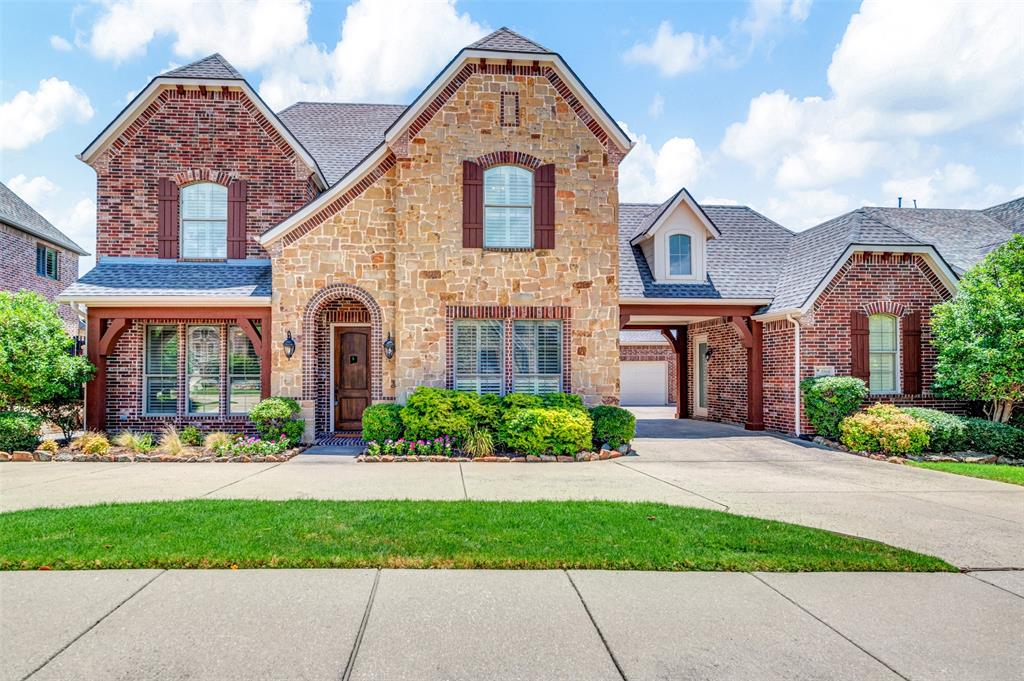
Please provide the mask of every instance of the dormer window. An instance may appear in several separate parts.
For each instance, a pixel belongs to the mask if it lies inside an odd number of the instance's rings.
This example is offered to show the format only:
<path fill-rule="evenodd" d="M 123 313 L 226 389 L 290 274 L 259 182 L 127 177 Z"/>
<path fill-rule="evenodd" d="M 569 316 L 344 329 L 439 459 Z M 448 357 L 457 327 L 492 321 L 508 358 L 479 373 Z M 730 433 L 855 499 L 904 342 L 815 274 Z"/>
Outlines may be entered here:
<path fill-rule="evenodd" d="M 510 165 L 499 165 L 484 170 L 484 248 L 499 248 L 528 249 L 533 247 L 533 172 L 522 167 Z"/>
<path fill-rule="evenodd" d="M 692 273 L 691 250 L 691 239 L 689 235 L 683 234 L 673 234 L 668 238 L 669 272 L 669 276 L 690 276 Z"/>
<path fill-rule="evenodd" d="M 220 184 L 205 182 L 188 185 L 182 188 L 180 193 L 181 207 L 181 257 L 187 259 L 223 259 L 227 257 L 227 188 Z"/>

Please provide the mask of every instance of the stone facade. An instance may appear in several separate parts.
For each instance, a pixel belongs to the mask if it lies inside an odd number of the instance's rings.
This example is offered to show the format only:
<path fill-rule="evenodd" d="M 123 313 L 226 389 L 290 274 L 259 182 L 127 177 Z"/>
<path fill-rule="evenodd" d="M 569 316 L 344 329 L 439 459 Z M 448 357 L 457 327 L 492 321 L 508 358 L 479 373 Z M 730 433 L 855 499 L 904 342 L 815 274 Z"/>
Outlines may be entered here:
<path fill-rule="evenodd" d="M 78 278 L 78 254 L 45 241 L 6 224 L 0 223 L 0 290 L 16 292 L 24 290 L 35 291 L 51 301 L 60 293 Z M 56 280 L 36 274 L 36 248 L 40 243 L 58 251 L 58 279 Z M 65 329 L 72 336 L 80 335 L 78 315 L 66 304 L 60 304 L 57 310 L 64 322 Z"/>
<path fill-rule="evenodd" d="M 158 184 L 161 179 L 172 179 L 181 186 L 197 181 L 211 181 L 226 185 L 230 179 L 243 179 L 248 182 L 246 207 L 247 257 L 267 257 L 256 238 L 303 206 L 313 195 L 312 172 L 241 91 L 232 89 L 183 89 L 165 89 L 92 164 L 97 176 L 97 259 L 106 256 L 158 257 Z"/>
<path fill-rule="evenodd" d="M 415 125 L 415 134 L 397 145 L 399 156 L 383 163 L 378 178 L 357 194 L 332 203 L 330 215 L 317 215 L 287 237 L 269 245 L 274 262 L 274 342 L 279 344 L 288 330 L 303 330 L 303 317 L 316 293 L 336 283 L 357 287 L 381 308 L 381 334 L 393 333 L 397 347 L 395 357 L 381 363 L 382 390 L 379 398 L 403 400 L 418 385 L 444 386 L 447 378 L 445 312 L 452 306 L 568 307 L 571 315 L 571 385 L 564 386 L 591 404 L 618 402 L 617 232 L 617 165 L 602 142 L 545 75 L 489 66 L 464 75 L 458 88 L 450 88 L 431 118 Z M 556 233 L 554 249 L 502 252 L 462 247 L 462 162 L 504 151 L 519 152 L 556 166 Z M 295 357 L 288 362 L 275 353 L 273 392 L 310 400 L 309 389 L 303 383 L 306 362 L 315 362 L 321 347 L 302 332 Z M 502 92 L 519 94 L 519 125 L 500 124 Z"/>

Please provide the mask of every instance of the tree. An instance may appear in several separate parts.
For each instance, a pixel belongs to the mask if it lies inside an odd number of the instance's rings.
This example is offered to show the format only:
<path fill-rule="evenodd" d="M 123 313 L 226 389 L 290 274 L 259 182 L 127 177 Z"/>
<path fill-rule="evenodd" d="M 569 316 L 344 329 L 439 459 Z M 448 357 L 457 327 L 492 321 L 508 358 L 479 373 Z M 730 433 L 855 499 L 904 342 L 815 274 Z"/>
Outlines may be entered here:
<path fill-rule="evenodd" d="M 67 433 L 66 426 L 73 423 L 68 412 L 76 410 L 81 398 L 81 385 L 93 376 L 95 369 L 86 358 L 72 355 L 74 340 L 65 331 L 56 306 L 34 292 L 22 291 L 16 294 L 0 292 L 0 409 L 17 409 L 31 411 L 52 420 Z"/>
<path fill-rule="evenodd" d="M 938 352 L 936 371 L 936 386 L 942 393 L 957 397 L 987 402 L 986 413 L 991 420 L 1004 423 L 1010 419 L 1015 405 L 1024 401 L 1024 235 L 1016 235 L 1011 240 L 997 248 L 962 277 L 958 292 L 952 300 L 935 307 L 932 323 L 933 343 Z"/>

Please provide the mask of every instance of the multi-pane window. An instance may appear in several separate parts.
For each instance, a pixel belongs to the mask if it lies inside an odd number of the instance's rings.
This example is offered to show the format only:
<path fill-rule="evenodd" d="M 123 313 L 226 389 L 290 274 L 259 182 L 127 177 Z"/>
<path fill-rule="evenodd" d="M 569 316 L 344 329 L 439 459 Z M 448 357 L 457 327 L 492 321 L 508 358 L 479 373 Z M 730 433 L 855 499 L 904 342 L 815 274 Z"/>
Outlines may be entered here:
<path fill-rule="evenodd" d="M 683 234 L 673 234 L 668 238 L 669 252 L 669 276 L 688 276 L 692 274 L 691 253 L 691 240 L 690 236 Z"/>
<path fill-rule="evenodd" d="M 144 385 L 144 412 L 153 415 L 173 415 L 177 413 L 178 393 L 178 372 L 179 338 L 177 325 L 151 325 L 146 328 L 145 340 Z"/>
<path fill-rule="evenodd" d="M 36 270 L 38 275 L 56 280 L 59 279 L 58 256 L 58 251 L 37 243 L 36 259 L 37 257 Z"/>
<path fill-rule="evenodd" d="M 491 167 L 484 172 L 484 246 L 488 248 L 530 248 L 533 244 L 533 172 L 521 167 L 508 165 Z"/>
<path fill-rule="evenodd" d="M 188 326 L 187 333 L 186 364 L 187 402 L 187 411 L 191 414 L 217 414 L 220 410 L 220 396 L 221 374 L 220 360 L 221 332 L 220 326 Z"/>
<path fill-rule="evenodd" d="M 877 314 L 869 316 L 869 388 L 872 393 L 897 393 L 897 320 L 893 315 Z"/>
<path fill-rule="evenodd" d="M 227 258 L 227 188 L 222 185 L 207 182 L 188 185 L 182 188 L 180 193 L 181 229 L 181 254 L 183 258 L 210 259 L 218 259 Z"/>
<path fill-rule="evenodd" d="M 229 412 L 233 414 L 245 414 L 260 400 L 260 360 L 248 336 L 240 327 L 231 326 L 228 332 L 228 355 L 227 359 L 229 380 L 228 387 Z"/>
<path fill-rule="evenodd" d="M 504 343 L 503 322 L 499 320 L 459 320 L 454 323 L 454 385 L 455 389 L 485 394 L 499 394 L 503 393 L 504 361 Z"/>
<path fill-rule="evenodd" d="M 562 323 L 558 321 L 515 320 L 513 324 L 513 384 L 512 388 L 514 392 L 539 394 L 561 391 L 562 353 Z"/>

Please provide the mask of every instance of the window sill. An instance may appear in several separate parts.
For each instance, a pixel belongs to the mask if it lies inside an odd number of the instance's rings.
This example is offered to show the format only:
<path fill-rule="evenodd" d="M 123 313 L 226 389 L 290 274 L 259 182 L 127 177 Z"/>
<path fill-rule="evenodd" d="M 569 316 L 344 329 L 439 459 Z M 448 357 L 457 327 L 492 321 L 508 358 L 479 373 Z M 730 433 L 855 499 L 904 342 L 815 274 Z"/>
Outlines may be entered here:
<path fill-rule="evenodd" d="M 538 249 L 534 247 L 490 247 L 486 246 L 481 248 L 482 251 L 487 252 L 527 252 L 537 250 L 550 250 L 548 249 Z"/>

